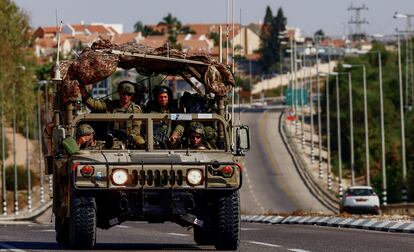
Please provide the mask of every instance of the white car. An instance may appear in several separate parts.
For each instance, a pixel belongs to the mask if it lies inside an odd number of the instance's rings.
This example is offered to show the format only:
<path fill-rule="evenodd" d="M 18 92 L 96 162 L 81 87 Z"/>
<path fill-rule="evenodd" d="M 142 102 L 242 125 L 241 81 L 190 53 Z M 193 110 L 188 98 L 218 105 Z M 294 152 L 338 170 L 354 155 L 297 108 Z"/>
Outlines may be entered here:
<path fill-rule="evenodd" d="M 380 203 L 379 198 L 375 192 L 374 192 L 372 187 L 368 186 L 351 186 L 346 190 L 340 203 L 340 212 L 357 213 L 365 213 L 380 214 Z"/>

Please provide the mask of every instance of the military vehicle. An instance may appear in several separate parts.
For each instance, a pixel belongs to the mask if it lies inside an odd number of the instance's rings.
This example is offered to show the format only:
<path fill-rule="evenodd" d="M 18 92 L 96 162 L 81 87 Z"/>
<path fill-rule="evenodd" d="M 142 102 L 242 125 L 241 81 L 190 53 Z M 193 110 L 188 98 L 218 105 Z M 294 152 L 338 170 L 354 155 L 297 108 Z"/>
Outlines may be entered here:
<path fill-rule="evenodd" d="M 195 242 L 200 245 L 214 245 L 217 249 L 234 250 L 238 248 L 240 239 L 240 207 L 239 190 L 242 185 L 242 167 L 244 152 L 249 149 L 249 130 L 247 126 L 235 124 L 227 102 L 227 93 L 233 88 L 224 85 L 231 82 L 232 74 L 224 76 L 222 65 L 202 56 L 186 57 L 174 56 L 172 49 L 159 54 L 149 53 L 138 53 L 129 49 L 114 47 L 107 42 L 105 49 L 95 45 L 82 53 L 78 59 L 72 62 L 61 62 L 56 64 L 54 82 L 54 110 L 52 126 L 51 151 L 46 158 L 47 172 L 53 175 L 53 209 L 57 242 L 78 249 L 94 248 L 96 241 L 96 228 L 108 229 L 125 221 L 146 221 L 150 223 L 174 222 L 184 227 L 192 227 Z M 95 80 L 104 79 L 115 70 L 102 74 L 102 68 L 109 66 L 101 63 L 114 55 L 116 60 L 115 67 L 127 69 L 134 67 L 141 73 L 152 74 L 181 75 L 201 95 L 208 100 L 209 112 L 191 113 L 113 113 L 83 113 L 79 110 L 78 101 L 66 97 L 76 97 L 78 90 L 66 87 L 73 84 L 92 83 L 81 79 L 85 76 L 94 76 Z M 185 134 L 173 147 L 168 141 L 168 135 L 159 128 L 170 128 L 179 123 L 188 129 L 190 122 L 198 122 L 205 126 L 206 132 L 203 136 L 208 144 L 203 148 L 192 148 Z M 114 123 L 123 123 L 137 119 L 141 124 L 141 135 L 145 140 L 145 145 L 135 146 L 125 132 L 113 128 Z M 76 142 L 77 126 L 86 123 L 93 128 L 96 145 L 92 148 L 80 149 Z M 191 83 L 193 76 L 204 85 L 204 91 Z M 79 60 L 83 60 L 82 67 L 75 67 Z M 75 90 L 68 95 L 68 90 Z M 82 71 L 90 71 L 87 75 Z M 207 128 L 211 131 L 207 135 Z M 224 86 L 226 93 L 222 92 Z"/>

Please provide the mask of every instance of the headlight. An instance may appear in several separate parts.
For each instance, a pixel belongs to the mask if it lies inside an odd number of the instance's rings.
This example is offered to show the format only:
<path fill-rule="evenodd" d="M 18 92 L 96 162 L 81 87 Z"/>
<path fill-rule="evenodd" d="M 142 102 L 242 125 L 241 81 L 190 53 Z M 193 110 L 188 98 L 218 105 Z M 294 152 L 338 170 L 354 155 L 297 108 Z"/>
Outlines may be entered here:
<path fill-rule="evenodd" d="M 203 176 L 202 173 L 202 171 L 198 169 L 192 169 L 187 172 L 187 182 L 191 185 L 193 186 L 201 184 Z"/>
<path fill-rule="evenodd" d="M 115 185 L 123 185 L 127 182 L 128 178 L 128 174 L 125 170 L 121 169 L 115 169 L 117 170 L 113 170 L 112 175 L 112 180 Z"/>

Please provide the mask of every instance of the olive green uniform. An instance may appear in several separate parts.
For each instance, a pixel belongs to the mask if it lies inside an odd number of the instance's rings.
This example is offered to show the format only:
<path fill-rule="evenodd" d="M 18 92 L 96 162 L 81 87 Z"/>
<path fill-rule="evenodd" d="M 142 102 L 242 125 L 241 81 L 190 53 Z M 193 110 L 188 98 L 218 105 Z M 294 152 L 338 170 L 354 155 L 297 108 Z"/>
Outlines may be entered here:
<path fill-rule="evenodd" d="M 110 101 L 112 100 L 104 100 L 104 101 L 93 99 L 88 93 L 83 99 L 84 104 L 94 113 L 142 113 L 141 108 L 137 105 L 135 103 L 131 102 L 127 108 L 122 108 L 120 105 L 120 101 L 118 100 Z M 135 140 L 136 144 L 143 144 L 145 143 L 144 139 L 140 136 L 141 128 L 141 120 L 129 120 L 124 122 L 116 121 L 114 123 L 114 129 L 126 130 L 126 133 L 131 136 Z"/>

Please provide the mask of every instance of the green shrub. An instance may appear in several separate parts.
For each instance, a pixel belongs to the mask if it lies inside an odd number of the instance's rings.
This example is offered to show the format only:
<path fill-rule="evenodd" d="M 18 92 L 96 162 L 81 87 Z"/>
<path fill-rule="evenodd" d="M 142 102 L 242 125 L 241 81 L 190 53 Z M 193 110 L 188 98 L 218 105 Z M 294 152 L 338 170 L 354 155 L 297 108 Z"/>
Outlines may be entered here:
<path fill-rule="evenodd" d="M 26 190 L 28 189 L 28 185 L 27 180 L 28 180 L 27 175 L 27 169 L 23 166 L 17 166 L 17 172 L 18 190 Z M 14 190 L 14 167 L 15 166 L 11 165 L 6 167 L 6 186 L 7 190 L 11 191 Z M 32 172 L 34 171 L 30 171 L 31 177 L 31 181 L 32 187 L 37 180 L 37 176 Z"/>

